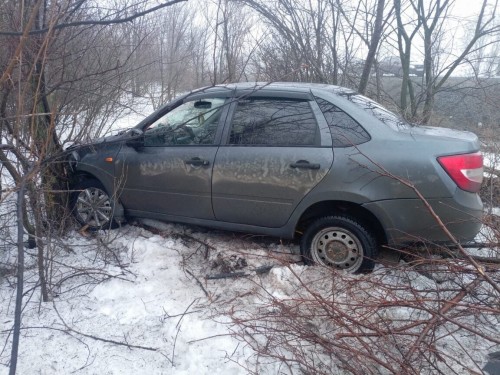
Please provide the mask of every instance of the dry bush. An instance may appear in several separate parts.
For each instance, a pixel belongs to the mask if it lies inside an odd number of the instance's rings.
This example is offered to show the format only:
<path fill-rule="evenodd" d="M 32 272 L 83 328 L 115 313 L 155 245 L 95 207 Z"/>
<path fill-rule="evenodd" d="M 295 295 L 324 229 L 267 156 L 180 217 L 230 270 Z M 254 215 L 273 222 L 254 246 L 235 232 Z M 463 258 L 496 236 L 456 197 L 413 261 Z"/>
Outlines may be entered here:
<path fill-rule="evenodd" d="M 422 260 L 428 266 L 426 276 L 405 265 L 395 268 L 381 268 L 371 275 L 347 275 L 334 270 L 288 266 L 272 271 L 269 278 L 278 277 L 288 284 L 286 295 L 273 293 L 265 282 L 259 283 L 259 298 L 262 302 L 257 309 L 234 303 L 229 310 L 233 325 L 233 334 L 257 353 L 251 363 L 246 363 L 250 372 L 259 373 L 259 364 L 276 361 L 283 363 L 283 373 L 325 374 L 417 374 L 458 373 L 465 370 L 479 374 L 484 363 L 474 353 L 474 349 L 500 345 L 498 335 L 500 308 L 497 293 L 482 280 L 482 276 L 464 261 L 450 259 Z M 497 268 L 491 270 L 491 276 L 500 282 L 500 273 Z"/>

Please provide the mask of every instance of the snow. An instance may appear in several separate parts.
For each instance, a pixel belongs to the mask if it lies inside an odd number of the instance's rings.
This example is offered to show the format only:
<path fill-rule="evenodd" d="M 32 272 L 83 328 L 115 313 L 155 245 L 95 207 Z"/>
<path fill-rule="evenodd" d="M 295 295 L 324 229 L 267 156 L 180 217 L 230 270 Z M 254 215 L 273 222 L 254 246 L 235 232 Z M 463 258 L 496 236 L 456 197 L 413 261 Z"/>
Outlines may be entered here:
<path fill-rule="evenodd" d="M 76 268 L 85 270 L 93 276 L 74 277 L 62 282 L 51 303 L 40 304 L 36 292 L 27 304 L 23 316 L 23 327 L 51 327 L 24 330 L 21 342 L 18 369 L 19 374 L 39 373 L 44 374 L 77 372 L 84 374 L 157 374 L 161 373 L 184 374 L 240 374 L 248 373 L 235 362 L 246 353 L 240 342 L 231 337 L 226 325 L 230 320 L 223 316 L 211 317 L 211 306 L 214 301 L 234 294 L 245 281 L 230 279 L 205 282 L 201 270 L 210 270 L 210 262 L 192 262 L 202 259 L 201 244 L 191 241 L 187 236 L 217 243 L 218 251 L 232 252 L 231 248 L 240 244 L 227 234 L 207 238 L 207 233 L 192 232 L 189 228 L 152 222 L 163 231 L 163 237 L 135 226 L 127 226 L 108 233 L 98 233 L 110 249 L 99 249 L 94 238 L 86 238 L 75 232 L 64 241 L 72 250 L 63 252 L 59 248 L 58 261 L 62 264 L 54 278 L 62 280 Z M 5 332 L 13 325 L 13 305 L 10 301 L 14 292 L 12 277 L 0 279 L 0 308 L 2 339 L 7 339 Z M 135 345 L 157 349 L 157 351 L 134 349 L 93 340 L 53 329 L 65 330 L 63 321 L 78 332 Z M 244 241 L 244 245 L 252 254 L 247 257 L 248 268 L 268 263 L 268 257 L 261 257 L 268 251 L 251 241 Z M 37 280 L 35 265 L 35 252 L 28 257 L 26 289 L 33 287 Z M 7 373 L 8 345 L 0 354 L 0 374 Z M 191 268 L 209 292 L 208 297 L 187 271 Z M 123 268 L 110 262 L 110 251 L 120 257 Z M 272 243 L 271 248 L 282 249 L 281 245 Z M 10 264 L 15 260 L 10 258 L 1 261 Z"/>
<path fill-rule="evenodd" d="M 18 374 L 201 374 L 247 374 L 251 370 L 261 374 L 287 373 L 277 361 L 260 356 L 254 349 L 269 339 L 263 332 L 253 333 L 251 343 L 248 335 L 258 324 L 243 329 L 234 319 L 262 317 L 262 326 L 273 327 L 275 315 L 284 313 L 283 306 L 306 294 L 303 283 L 316 292 L 325 295 L 333 294 L 340 305 L 352 303 L 357 297 L 364 301 L 397 298 L 413 298 L 403 287 L 410 285 L 430 296 L 436 293 L 446 294 L 447 287 L 471 282 L 470 275 L 452 279 L 443 267 L 444 278 L 438 283 L 407 267 L 386 267 L 379 264 L 373 274 L 336 278 L 322 268 L 302 266 L 295 244 L 267 238 L 143 220 L 141 225 L 127 225 L 119 229 L 91 234 L 71 233 L 62 242 L 50 244 L 51 254 L 56 255 L 57 263 L 49 274 L 53 285 L 53 302 L 41 303 L 37 286 L 36 250 L 27 250 L 25 297 L 18 369 Z M 483 367 L 491 350 L 491 343 L 469 334 L 459 331 L 439 341 L 439 349 L 475 368 L 474 361 Z M 15 291 L 13 271 L 0 278 L 0 337 L 5 344 L 0 346 L 0 374 L 7 374 L 11 339 L 9 332 L 13 324 L 13 296 Z M 393 309 L 385 309 L 378 314 L 366 314 L 367 321 L 373 319 L 396 322 L 400 319 L 422 319 L 421 313 L 409 307 L 399 306 Z M 306 303 L 302 312 L 310 315 L 309 325 L 320 333 L 333 329 L 323 320 L 314 318 L 315 310 Z M 0 266 L 12 269 L 15 259 L 13 251 L 3 251 L 0 257 Z M 491 333 L 500 330 L 500 321 L 493 319 L 482 323 Z M 219 276 L 229 272 L 243 272 L 246 277 L 209 279 L 205 276 Z M 284 356 L 291 356 L 289 349 L 275 347 Z M 444 326 L 440 331 L 444 336 L 450 327 Z M 269 272 L 258 272 L 263 269 L 270 266 Z M 299 372 L 298 368 L 292 368 L 294 374 Z M 118 346 L 108 341 L 123 343 Z M 356 293 L 351 295 L 354 284 Z"/>

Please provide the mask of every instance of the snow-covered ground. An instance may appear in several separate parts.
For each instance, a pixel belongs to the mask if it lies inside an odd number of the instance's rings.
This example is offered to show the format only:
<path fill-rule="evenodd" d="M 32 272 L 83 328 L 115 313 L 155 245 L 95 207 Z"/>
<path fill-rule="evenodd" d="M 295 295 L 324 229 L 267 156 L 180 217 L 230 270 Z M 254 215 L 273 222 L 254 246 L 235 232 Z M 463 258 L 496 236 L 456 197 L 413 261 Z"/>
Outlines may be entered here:
<path fill-rule="evenodd" d="M 385 293 L 400 293 L 401 298 L 413 299 L 405 287 L 442 293 L 458 283 L 468 283 L 470 276 L 436 281 L 406 265 L 392 266 L 378 265 L 373 274 L 349 276 L 335 281 L 330 273 L 318 267 L 308 267 L 301 264 L 295 245 L 266 238 L 149 221 L 143 221 L 141 226 L 130 225 L 111 231 L 94 234 L 73 232 L 62 242 L 49 245 L 55 262 L 49 273 L 54 286 L 52 303 L 40 303 L 35 250 L 28 250 L 22 335 L 20 345 L 18 374 L 244 374 L 252 372 L 260 374 L 301 373 L 297 368 L 286 369 L 277 361 L 267 359 L 255 351 L 250 338 L 260 323 L 251 320 L 263 316 L 262 326 L 269 324 L 269 312 L 278 313 L 278 301 L 293 301 L 304 293 L 303 281 L 316 292 L 330 297 L 334 292 L 340 307 L 351 298 L 346 290 L 346 285 L 359 285 L 358 293 L 366 293 L 366 302 L 377 296 L 390 299 Z M 461 330 L 450 324 L 437 331 L 444 335 L 437 341 L 439 350 L 467 365 L 479 374 L 487 359 L 487 354 L 499 349 L 477 336 Z M 7 374 L 13 321 L 15 281 L 12 267 L 15 261 L 14 251 L 2 251 L 0 255 L 0 264 L 5 275 L 0 280 L 0 374 Z M 393 310 L 384 310 L 385 318 L 404 321 L 422 318 L 413 310 L 402 305 Z M 487 318 L 469 316 L 464 323 L 482 324 L 485 331 L 493 335 L 500 330 L 500 317 Z M 312 317 L 309 323 L 315 330 L 332 329 L 325 321 Z M 250 318 L 252 329 L 236 319 Z M 451 360 L 453 370 L 465 374 L 458 364 Z M 223 277 L 240 271 L 243 277 Z M 421 373 L 436 373 L 431 369 Z M 282 355 L 291 355 L 285 349 Z"/>
<path fill-rule="evenodd" d="M 248 373 L 237 363 L 249 355 L 239 342 L 230 336 L 226 324 L 230 320 L 222 315 L 212 316 L 214 307 L 232 296 L 236 297 L 248 284 L 248 279 L 225 279 L 206 281 L 203 275 L 223 273 L 242 268 L 247 273 L 255 275 L 254 269 L 262 265 L 276 264 L 276 260 L 270 260 L 267 252 L 275 250 L 288 252 L 288 248 L 276 243 L 242 240 L 230 234 L 205 233 L 185 227 L 155 223 L 161 230 L 162 236 L 132 225 L 106 233 L 99 233 L 101 245 L 96 246 L 96 238 L 87 238 L 75 232 L 65 241 L 66 249 L 56 245 L 57 259 L 53 277 L 60 284 L 53 297 L 53 303 L 39 303 L 39 289 L 33 290 L 37 281 L 35 250 L 28 254 L 27 302 L 23 315 L 23 331 L 20 348 L 18 374 L 67 374 L 75 372 L 86 374 L 226 374 Z M 0 293 L 1 339 L 10 342 L 7 330 L 11 329 L 13 321 L 13 274 L 0 278 Z M 8 372 L 9 345 L 1 345 L 0 374 Z M 1 265 L 5 266 L 14 262 L 12 255 L 4 253 Z M 80 335 L 88 335 L 123 343 L 119 345 Z M 217 260 L 218 252 L 225 252 L 225 260 Z M 65 324 L 76 331 L 69 332 Z"/>

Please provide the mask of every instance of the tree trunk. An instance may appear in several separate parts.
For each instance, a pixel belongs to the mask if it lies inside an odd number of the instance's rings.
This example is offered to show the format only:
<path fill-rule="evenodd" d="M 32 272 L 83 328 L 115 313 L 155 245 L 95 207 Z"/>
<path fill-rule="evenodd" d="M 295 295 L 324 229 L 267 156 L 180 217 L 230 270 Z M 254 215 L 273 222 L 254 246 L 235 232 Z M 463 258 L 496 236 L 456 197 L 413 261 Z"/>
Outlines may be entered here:
<path fill-rule="evenodd" d="M 361 77 L 359 86 L 358 90 L 361 94 L 365 94 L 366 92 L 372 66 L 374 62 L 376 54 L 382 34 L 383 28 L 382 26 L 383 22 L 384 9 L 385 5 L 385 0 L 378 0 L 377 6 L 377 10 L 374 29 L 371 38 L 368 54 L 366 59 Z"/>
<path fill-rule="evenodd" d="M 424 49 L 425 57 L 424 61 L 425 81 L 426 86 L 425 95 L 422 123 L 427 125 L 430 120 L 434 104 L 434 78 L 432 68 L 432 44 L 431 33 L 427 28 L 424 32 Z"/>

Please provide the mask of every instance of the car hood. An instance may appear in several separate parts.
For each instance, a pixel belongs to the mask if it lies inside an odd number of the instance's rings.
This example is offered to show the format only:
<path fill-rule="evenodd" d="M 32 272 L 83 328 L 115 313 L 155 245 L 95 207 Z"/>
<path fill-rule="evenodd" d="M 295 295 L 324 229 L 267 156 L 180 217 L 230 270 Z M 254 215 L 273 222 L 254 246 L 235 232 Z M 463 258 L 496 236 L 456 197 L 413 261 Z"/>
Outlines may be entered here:
<path fill-rule="evenodd" d="M 68 151 L 83 149 L 91 147 L 96 147 L 100 148 L 112 144 L 121 144 L 123 140 L 130 138 L 129 134 L 127 136 L 128 131 L 124 131 L 117 134 L 98 138 L 94 139 L 87 143 L 76 143 L 68 147 L 67 150 Z"/>

